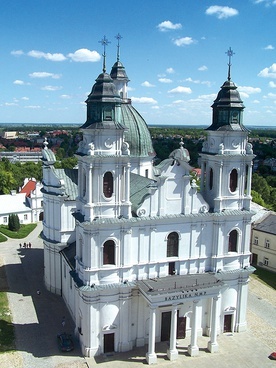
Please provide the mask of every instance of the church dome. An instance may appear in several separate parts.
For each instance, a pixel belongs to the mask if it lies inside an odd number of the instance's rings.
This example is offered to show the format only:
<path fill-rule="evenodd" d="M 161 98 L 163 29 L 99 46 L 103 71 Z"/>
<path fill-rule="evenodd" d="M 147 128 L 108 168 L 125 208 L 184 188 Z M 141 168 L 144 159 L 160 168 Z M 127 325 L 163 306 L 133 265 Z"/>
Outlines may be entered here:
<path fill-rule="evenodd" d="M 224 83 L 221 87 L 221 89 L 218 94 L 216 99 L 215 99 L 213 104 L 212 107 L 223 108 L 244 108 L 243 102 L 240 97 L 240 95 L 237 89 L 237 86 L 230 80 L 228 80 L 224 82 Z"/>
<path fill-rule="evenodd" d="M 95 84 L 93 85 L 91 93 L 88 96 L 88 100 L 87 98 L 86 102 L 92 101 L 90 100 L 97 101 L 108 101 L 116 99 L 120 99 L 116 88 L 114 84 L 113 80 L 109 74 L 105 72 L 102 72 L 98 77 Z"/>
<path fill-rule="evenodd" d="M 124 67 L 122 63 L 120 61 L 116 61 L 118 62 L 114 63 L 113 67 L 112 67 L 110 75 L 112 79 L 117 80 L 121 80 L 126 81 L 128 82 L 129 80 Z"/>
<path fill-rule="evenodd" d="M 121 123 L 128 129 L 125 133 L 125 140 L 129 145 L 130 152 L 131 156 L 141 157 L 156 156 L 152 145 L 152 141 L 150 133 L 147 124 L 143 118 L 135 108 L 129 103 L 121 103 Z"/>

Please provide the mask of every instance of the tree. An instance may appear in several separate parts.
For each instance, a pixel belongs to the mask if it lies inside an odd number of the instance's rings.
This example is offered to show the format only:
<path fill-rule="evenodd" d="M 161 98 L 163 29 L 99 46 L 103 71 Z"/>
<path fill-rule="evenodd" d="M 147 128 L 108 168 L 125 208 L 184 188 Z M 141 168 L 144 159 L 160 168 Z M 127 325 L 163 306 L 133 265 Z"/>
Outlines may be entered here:
<path fill-rule="evenodd" d="M 20 229 L 20 225 L 19 218 L 17 214 L 10 214 L 9 216 L 8 227 L 10 231 L 18 231 Z"/>
<path fill-rule="evenodd" d="M 14 178 L 13 174 L 10 172 L 6 172 L 5 170 L 1 169 L 0 170 L 0 194 L 9 194 L 12 189 L 14 189 L 15 183 L 16 185 L 16 181 Z"/>

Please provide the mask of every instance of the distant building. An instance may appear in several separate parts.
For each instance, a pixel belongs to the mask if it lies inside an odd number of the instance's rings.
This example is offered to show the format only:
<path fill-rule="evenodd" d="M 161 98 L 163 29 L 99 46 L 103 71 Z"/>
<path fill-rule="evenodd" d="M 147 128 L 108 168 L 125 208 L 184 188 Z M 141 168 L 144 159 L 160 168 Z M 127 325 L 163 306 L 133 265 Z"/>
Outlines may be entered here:
<path fill-rule="evenodd" d="M 9 132 L 4 132 L 2 133 L 2 137 L 5 139 L 14 139 L 18 138 L 18 133 L 15 131 L 7 131 Z"/>
<path fill-rule="evenodd" d="M 276 272 L 276 212 L 269 211 L 269 212 L 252 224 L 252 229 L 251 244 L 252 260 L 252 264 L 256 265 L 271 271 Z"/>
<path fill-rule="evenodd" d="M 4 157 L 8 159 L 11 162 L 23 162 L 21 163 L 29 162 L 33 162 L 37 163 L 41 161 L 42 157 L 42 153 L 40 149 L 38 150 L 32 151 L 28 150 L 12 151 L 4 151 L 0 152 L 0 159 L 4 158 Z"/>

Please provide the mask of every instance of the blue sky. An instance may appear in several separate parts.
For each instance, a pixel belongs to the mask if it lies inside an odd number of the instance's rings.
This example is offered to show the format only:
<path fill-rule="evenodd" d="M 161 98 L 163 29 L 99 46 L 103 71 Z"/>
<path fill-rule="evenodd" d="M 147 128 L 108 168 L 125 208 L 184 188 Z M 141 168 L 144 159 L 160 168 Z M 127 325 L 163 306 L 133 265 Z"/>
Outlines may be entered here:
<path fill-rule="evenodd" d="M 204 0 L 150 0 L 146 1 L 128 0 L 113 1 L 83 0 L 0 0 L 0 123 L 84 123 L 86 116 L 86 106 L 84 102 L 90 92 L 95 80 L 102 70 L 102 46 L 100 42 L 104 35 L 110 42 L 106 49 L 106 64 L 108 73 L 116 60 L 117 33 L 122 36 L 120 43 L 120 59 L 125 67 L 130 80 L 128 95 L 137 109 L 149 124 L 194 125 L 211 125 L 211 106 L 223 82 L 227 79 L 228 61 L 226 51 L 231 47 L 235 53 L 232 59 L 231 77 L 238 87 L 245 106 L 244 125 L 276 126 L 276 26 L 276 0 Z"/>

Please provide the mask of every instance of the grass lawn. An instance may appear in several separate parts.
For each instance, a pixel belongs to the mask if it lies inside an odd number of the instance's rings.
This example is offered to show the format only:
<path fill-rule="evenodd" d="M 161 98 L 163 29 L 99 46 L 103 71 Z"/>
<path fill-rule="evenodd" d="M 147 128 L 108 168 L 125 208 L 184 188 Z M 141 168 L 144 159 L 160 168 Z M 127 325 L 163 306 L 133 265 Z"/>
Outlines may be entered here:
<path fill-rule="evenodd" d="M 4 235 L 0 233 L 0 242 L 4 242 L 8 240 L 7 239 Z"/>
<path fill-rule="evenodd" d="M 261 282 L 271 287 L 275 290 L 276 288 L 276 273 L 272 272 L 262 268 L 255 266 L 256 270 L 251 276 L 252 278 L 256 278 L 257 279 Z"/>
<path fill-rule="evenodd" d="M 11 316 L 8 304 L 8 300 L 6 291 L 8 290 L 4 266 L 2 265 L 0 268 L 0 325 L 0 354 L 11 351 L 15 351 L 15 340 L 14 327 L 11 321 Z"/>
<path fill-rule="evenodd" d="M 35 223 L 30 223 L 32 224 L 22 225 L 21 225 L 19 230 L 18 232 L 10 231 L 8 228 L 8 226 L 2 225 L 0 225 L 0 233 L 2 233 L 10 238 L 17 239 L 21 239 L 26 237 L 36 228 L 37 224 Z"/>

